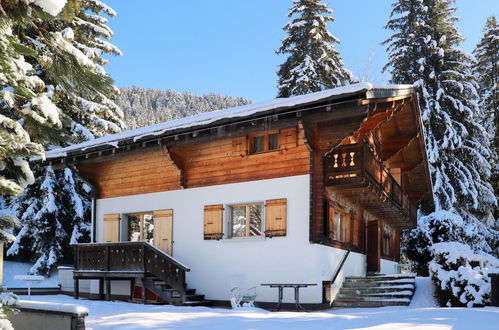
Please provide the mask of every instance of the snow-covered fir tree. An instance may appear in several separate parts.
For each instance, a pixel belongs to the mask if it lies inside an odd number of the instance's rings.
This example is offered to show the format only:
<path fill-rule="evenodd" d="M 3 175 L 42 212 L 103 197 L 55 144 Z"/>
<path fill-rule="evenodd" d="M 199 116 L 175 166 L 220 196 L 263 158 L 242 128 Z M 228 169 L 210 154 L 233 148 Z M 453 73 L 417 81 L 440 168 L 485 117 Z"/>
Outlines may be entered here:
<path fill-rule="evenodd" d="M 484 30 L 484 34 L 474 51 L 474 56 L 476 57 L 475 72 L 480 88 L 481 101 L 480 105 L 482 112 L 482 122 L 492 142 L 492 148 L 493 154 L 490 160 L 492 171 L 491 182 L 494 188 L 496 196 L 499 196 L 499 26 L 495 16 L 491 16 L 487 20 Z M 499 220 L 499 208 L 496 207 L 495 214 L 495 218 Z"/>
<path fill-rule="evenodd" d="M 489 181 L 491 169 L 488 159 L 491 154 L 488 137 L 479 119 L 481 112 L 479 105 L 478 85 L 472 71 L 473 58 L 458 48 L 463 39 L 455 27 L 458 18 L 454 16 L 455 9 L 451 0 L 398 0 L 393 6 L 391 16 L 386 28 L 395 32 L 384 42 L 389 53 L 389 62 L 387 67 L 392 75 L 392 84 L 414 83 L 418 91 L 423 120 L 426 132 L 426 142 L 433 184 L 435 210 L 447 210 L 458 214 L 464 220 L 466 235 L 462 239 L 475 249 L 490 252 L 494 249 L 498 241 L 498 232 L 494 230 L 495 222 L 491 216 L 491 212 L 497 201 Z"/>
<path fill-rule="evenodd" d="M 207 94 L 202 96 L 198 96 L 189 92 L 178 92 L 171 90 L 164 90 L 146 89 L 134 86 L 132 87 L 120 88 L 120 94 L 115 100 L 117 105 L 123 110 L 125 117 L 125 123 L 129 129 L 133 129 L 197 114 L 212 111 L 244 105 L 251 102 L 243 98 L 237 98 L 214 94 Z"/>
<path fill-rule="evenodd" d="M 289 97 L 341 86 L 349 83 L 351 79 L 351 73 L 346 69 L 338 51 L 335 47 L 340 41 L 328 31 L 328 23 L 336 20 L 330 15 L 333 11 L 320 0 L 294 0 L 288 16 L 292 18 L 283 28 L 288 34 L 277 51 L 278 54 L 288 55 L 286 61 L 280 65 L 278 72 L 278 97 Z"/>
<path fill-rule="evenodd" d="M 106 134 L 118 132 L 124 128 L 122 111 L 111 99 L 118 91 L 102 66 L 108 62 L 100 57 L 105 53 L 119 55 L 121 51 L 104 39 L 109 39 L 113 32 L 106 26 L 107 20 L 102 14 L 113 17 L 116 12 L 98 0 L 85 0 L 83 1 L 68 1 L 61 14 L 49 20 L 31 18 L 28 25 L 17 31 L 18 37 L 25 46 L 36 51 L 36 55 L 30 57 L 29 62 L 36 71 L 36 76 L 45 84 L 47 100 L 57 109 L 61 118 L 61 128 L 47 136 L 43 135 L 47 130 L 32 130 L 31 138 L 46 148 L 53 148 L 92 139 Z M 36 180 L 34 184 L 26 188 L 25 193 L 18 197 L 8 199 L 12 213 L 21 219 L 21 227 L 17 235 L 17 241 L 6 251 L 9 256 L 20 255 L 34 262 L 31 273 L 47 273 L 55 262 L 70 255 L 69 243 L 88 240 L 90 212 L 88 188 L 68 169 L 55 171 L 46 167 L 39 167 L 36 171 Z M 49 207 L 37 202 L 42 196 L 45 201 L 54 203 Z"/>

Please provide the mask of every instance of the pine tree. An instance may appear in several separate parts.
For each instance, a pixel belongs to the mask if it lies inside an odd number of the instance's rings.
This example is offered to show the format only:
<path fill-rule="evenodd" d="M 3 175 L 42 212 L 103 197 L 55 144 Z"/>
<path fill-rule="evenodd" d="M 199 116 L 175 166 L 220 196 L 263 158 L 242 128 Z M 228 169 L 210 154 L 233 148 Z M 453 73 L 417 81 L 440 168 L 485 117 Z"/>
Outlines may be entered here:
<path fill-rule="evenodd" d="M 468 238 L 467 243 L 474 248 L 490 252 L 498 240 L 498 234 L 493 228 L 495 224 L 489 213 L 497 202 L 493 190 L 488 181 L 491 171 L 490 165 L 487 160 L 492 155 L 484 128 L 479 123 L 480 110 L 479 105 L 478 85 L 472 73 L 473 58 L 458 48 L 463 39 L 455 27 L 458 18 L 453 16 L 455 9 L 451 0 L 399 0 L 393 5 L 390 19 L 386 27 L 395 33 L 384 42 L 389 53 L 389 62 L 385 69 L 389 69 L 392 75 L 391 82 L 396 84 L 413 83 L 418 91 L 423 120 L 426 132 L 426 143 L 433 184 L 435 209 L 454 212 L 461 216 L 465 223 Z"/>
<path fill-rule="evenodd" d="M 288 15 L 290 17 L 295 17 L 282 28 L 289 34 L 282 42 L 281 46 L 276 53 L 290 55 L 282 65 L 277 73 L 279 78 L 278 87 L 278 97 L 289 97 L 341 86 L 349 83 L 351 79 L 351 73 L 344 68 L 344 64 L 333 44 L 339 44 L 339 40 L 328 31 L 327 24 L 335 20 L 332 16 L 328 16 L 334 12 L 319 0 L 293 0 L 293 5 Z"/>
<path fill-rule="evenodd" d="M 92 139 L 106 134 L 118 132 L 125 127 L 122 121 L 123 113 L 111 99 L 117 91 L 102 66 L 108 62 L 100 57 L 105 53 L 120 55 L 119 49 L 103 39 L 110 39 L 112 32 L 106 25 L 107 20 L 100 14 L 105 13 L 109 16 L 114 16 L 115 12 L 98 0 L 84 0 L 82 1 L 69 1 L 60 15 L 49 20 L 34 19 L 17 31 L 19 39 L 24 46 L 34 50 L 36 55 L 29 58 L 30 64 L 36 71 L 37 78 L 46 85 L 46 96 L 49 101 L 58 111 L 61 121 L 58 131 L 41 130 L 30 128 L 32 139 L 47 148 L 53 148 Z M 7 251 L 7 255 L 21 255 L 35 263 L 31 270 L 32 273 L 47 273 L 55 262 L 70 256 L 69 243 L 88 240 L 89 232 L 90 205 L 88 189 L 69 169 L 54 171 L 50 168 L 43 167 L 36 170 L 36 179 L 34 184 L 26 188 L 25 193 L 17 198 L 9 198 L 11 211 L 21 219 L 21 227 L 17 235 L 17 240 Z M 48 208 L 42 203 L 35 203 L 41 196 L 40 194 L 52 195 L 43 199 L 53 201 L 54 207 Z M 50 226 L 53 230 L 45 229 Z M 36 251 L 31 248 L 37 246 Z"/>
<path fill-rule="evenodd" d="M 490 159 L 492 170 L 491 182 L 494 188 L 496 196 L 499 196 L 499 100 L 499 26 L 495 16 L 491 16 L 487 20 L 484 30 L 484 36 L 477 45 L 474 51 L 474 55 L 477 61 L 474 69 L 480 88 L 481 103 L 480 104 L 483 115 L 482 123 L 492 141 L 492 149 L 494 153 Z M 499 220 L 499 208 L 495 208 L 495 218 Z"/>

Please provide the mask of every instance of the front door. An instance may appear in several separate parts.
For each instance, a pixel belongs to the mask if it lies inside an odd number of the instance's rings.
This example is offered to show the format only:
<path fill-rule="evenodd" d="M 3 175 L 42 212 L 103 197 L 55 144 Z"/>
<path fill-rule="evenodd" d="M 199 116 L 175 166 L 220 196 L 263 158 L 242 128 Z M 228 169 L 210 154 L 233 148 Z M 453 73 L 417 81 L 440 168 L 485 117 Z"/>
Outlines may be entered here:
<path fill-rule="evenodd" d="M 367 242 L 366 246 L 367 262 L 367 273 L 380 273 L 380 237 L 379 220 L 368 221 L 366 232 Z"/>
<path fill-rule="evenodd" d="M 173 242 L 172 238 L 173 232 L 173 212 L 172 208 L 167 210 L 159 210 L 154 212 L 154 237 L 153 244 L 160 249 L 166 252 L 167 254 L 172 255 L 172 246 Z"/>

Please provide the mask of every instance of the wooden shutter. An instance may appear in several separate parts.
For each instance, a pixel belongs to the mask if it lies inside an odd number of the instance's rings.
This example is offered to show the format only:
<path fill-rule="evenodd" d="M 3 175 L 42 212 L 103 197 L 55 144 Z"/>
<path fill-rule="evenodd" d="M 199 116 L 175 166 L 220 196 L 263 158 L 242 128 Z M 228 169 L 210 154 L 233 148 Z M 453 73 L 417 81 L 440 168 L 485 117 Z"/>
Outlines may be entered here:
<path fill-rule="evenodd" d="M 247 139 L 246 135 L 241 137 L 233 138 L 232 141 L 232 155 L 235 156 L 245 156 L 247 153 Z"/>
<path fill-rule="evenodd" d="M 172 256 L 172 247 L 173 241 L 172 237 L 173 231 L 173 209 L 168 209 L 166 210 L 158 210 L 154 211 L 154 245 L 168 254 Z"/>
<path fill-rule="evenodd" d="M 297 132 L 296 127 L 291 127 L 293 128 L 289 128 L 280 130 L 279 140 L 279 144 L 280 148 L 293 148 L 297 146 Z"/>
<path fill-rule="evenodd" d="M 103 241 L 106 242 L 119 242 L 120 214 L 105 214 L 104 217 L 104 227 L 103 225 L 104 230 Z"/>
<path fill-rule="evenodd" d="M 328 205 L 328 235 L 331 240 L 335 240 L 334 219 L 334 212 L 335 214 L 334 208 L 330 205 Z"/>
<path fill-rule="evenodd" d="M 266 200 L 266 217 L 265 232 L 265 236 L 269 237 L 280 236 L 286 236 L 286 228 L 287 216 L 286 212 L 287 204 L 287 199 L 275 199 L 273 200 Z"/>
<path fill-rule="evenodd" d="M 219 239 L 223 238 L 223 211 L 224 209 L 222 204 L 218 204 L 216 205 L 208 205 L 204 206 L 204 239 L 206 240 L 215 239 Z"/>
<path fill-rule="evenodd" d="M 347 243 L 351 243 L 352 241 L 352 218 L 351 214 L 344 214 L 345 220 L 345 242 Z"/>
<path fill-rule="evenodd" d="M 357 246 L 359 246 L 360 241 L 360 237 L 361 233 L 360 234 L 361 228 L 361 218 L 359 214 L 352 213 L 352 219 L 351 217 L 353 234 L 352 237 L 352 245 Z"/>

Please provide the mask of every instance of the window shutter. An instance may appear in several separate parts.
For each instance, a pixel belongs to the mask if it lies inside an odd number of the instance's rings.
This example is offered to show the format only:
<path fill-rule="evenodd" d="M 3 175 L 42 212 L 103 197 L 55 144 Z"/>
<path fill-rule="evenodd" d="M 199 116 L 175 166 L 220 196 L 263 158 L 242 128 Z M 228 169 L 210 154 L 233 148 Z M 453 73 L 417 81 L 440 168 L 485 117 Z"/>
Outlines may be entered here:
<path fill-rule="evenodd" d="M 269 237 L 280 236 L 286 236 L 286 228 L 287 216 L 286 212 L 287 204 L 287 199 L 275 199 L 273 200 L 266 200 L 266 217 L 265 232 L 265 236 Z"/>
<path fill-rule="evenodd" d="M 173 220 L 173 209 L 168 209 L 164 210 L 158 210 L 154 211 L 154 222 L 153 241 L 155 246 L 164 251 L 168 254 L 172 256 L 172 248 L 173 240 L 172 242 Z"/>
<path fill-rule="evenodd" d="M 224 209 L 222 204 L 218 204 L 216 205 L 208 205 L 204 206 L 204 239 L 206 240 L 215 239 L 219 239 L 223 238 L 223 209 Z"/>
<path fill-rule="evenodd" d="M 345 242 L 347 243 L 351 243 L 352 241 L 352 215 L 350 214 L 345 214 Z"/>
<path fill-rule="evenodd" d="M 120 218 L 120 214 L 105 214 L 104 217 L 104 230 L 103 241 L 106 242 L 118 242 L 119 240 L 119 230 Z"/>
<path fill-rule="evenodd" d="M 330 204 L 328 207 L 328 230 L 328 235 L 331 240 L 333 240 L 335 239 L 334 220 L 334 209 Z"/>
<path fill-rule="evenodd" d="M 293 148 L 297 146 L 297 132 L 296 127 L 291 127 L 293 128 L 289 128 L 280 130 L 279 143 L 280 148 Z"/>
<path fill-rule="evenodd" d="M 359 246 L 360 240 L 360 217 L 354 213 L 352 211 L 351 217 L 353 234 L 352 237 L 352 244 L 355 246 Z"/>
<path fill-rule="evenodd" d="M 232 155 L 235 156 L 245 156 L 247 153 L 247 140 L 246 136 L 242 136 L 242 137 L 233 138 L 232 141 Z"/>

